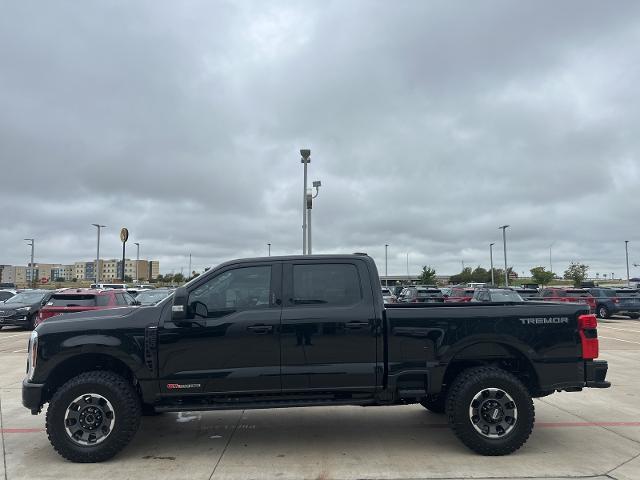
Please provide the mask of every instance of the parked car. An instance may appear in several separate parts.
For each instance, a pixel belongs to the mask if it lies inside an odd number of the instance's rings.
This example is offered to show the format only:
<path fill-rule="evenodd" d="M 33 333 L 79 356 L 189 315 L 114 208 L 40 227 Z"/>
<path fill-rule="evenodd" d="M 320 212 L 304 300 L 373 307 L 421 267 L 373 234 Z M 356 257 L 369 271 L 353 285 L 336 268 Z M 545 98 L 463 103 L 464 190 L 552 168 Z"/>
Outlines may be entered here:
<path fill-rule="evenodd" d="M 398 285 L 390 287 L 392 293 L 393 293 L 397 298 L 405 287 L 404 286 L 404 285 Z"/>
<path fill-rule="evenodd" d="M 17 294 L 17 290 L 2 289 L 4 290 L 0 290 L 0 303 L 1 303 Z"/>
<path fill-rule="evenodd" d="M 87 289 L 79 288 L 81 289 L 70 288 L 54 293 L 40 311 L 35 325 L 37 325 L 54 316 L 66 313 L 73 313 L 91 310 L 99 310 L 132 305 L 135 305 L 135 299 L 130 295 L 124 291 L 120 291 L 113 289 L 105 290 Z"/>
<path fill-rule="evenodd" d="M 382 287 L 381 290 L 383 298 L 383 300 L 385 304 L 392 303 L 396 303 L 397 301 L 397 297 L 392 293 L 390 289 L 386 287 Z"/>
<path fill-rule="evenodd" d="M 513 291 L 517 293 L 523 300 L 539 300 L 540 293 L 537 289 L 531 288 L 508 287 Z"/>
<path fill-rule="evenodd" d="M 251 258 L 222 263 L 175 291 L 172 296 L 150 307 L 73 314 L 73 322 L 49 320 L 32 332 L 27 351 L 27 374 L 22 385 L 22 404 L 35 415 L 48 403 L 45 426 L 50 443 L 61 456 L 73 462 L 101 462 L 113 457 L 129 443 L 140 426 L 142 411 L 179 411 L 339 405 L 390 406 L 418 403 L 435 412 L 442 412 L 446 401 L 448 423 L 461 442 L 479 454 L 492 456 L 513 453 L 525 443 L 533 430 L 536 409 L 532 399 L 562 391 L 576 392 L 588 387 L 608 388 L 606 361 L 598 361 L 597 319 L 581 304 L 401 304 L 384 306 L 375 261 L 366 255 L 330 255 Z M 257 292 L 266 291 L 266 303 L 256 302 Z"/>
<path fill-rule="evenodd" d="M 508 288 L 481 288 L 475 290 L 472 300 L 472 302 L 524 302 L 523 298 L 516 292 Z"/>
<path fill-rule="evenodd" d="M 18 326 L 27 329 L 33 329 L 36 324 L 37 316 L 43 305 L 54 292 L 51 290 L 25 290 L 13 296 L 0 304 L 0 329 L 6 326 Z"/>
<path fill-rule="evenodd" d="M 596 301 L 595 299 L 588 290 L 580 288 L 557 288 L 553 287 L 551 288 L 546 288 L 541 291 L 539 300 L 546 301 L 573 303 L 579 303 L 588 305 L 592 313 L 596 310 Z"/>
<path fill-rule="evenodd" d="M 163 288 L 158 289 L 144 290 L 139 292 L 135 299 L 135 304 L 145 306 L 154 305 L 168 296 L 174 291 L 173 289 Z"/>
<path fill-rule="evenodd" d="M 600 318 L 607 319 L 613 314 L 623 314 L 635 319 L 640 318 L 640 291 L 631 289 L 620 289 L 597 287 L 587 289 L 595 299 L 596 303 L 595 311 Z"/>
<path fill-rule="evenodd" d="M 441 287 L 440 290 L 445 298 L 445 299 L 449 297 L 451 293 L 452 289 L 451 287 Z"/>
<path fill-rule="evenodd" d="M 127 285 L 126 284 L 116 283 L 100 283 L 96 284 L 91 284 L 90 287 L 92 289 L 114 289 L 123 290 L 127 289 Z"/>
<path fill-rule="evenodd" d="M 452 287 L 449 297 L 444 300 L 448 303 L 453 303 L 468 302 L 472 299 L 475 291 L 476 290 L 472 288 L 460 287 Z"/>
<path fill-rule="evenodd" d="M 400 296 L 398 298 L 398 303 L 443 303 L 445 299 L 441 291 L 437 288 L 430 288 L 418 286 L 411 286 L 403 289 Z"/>

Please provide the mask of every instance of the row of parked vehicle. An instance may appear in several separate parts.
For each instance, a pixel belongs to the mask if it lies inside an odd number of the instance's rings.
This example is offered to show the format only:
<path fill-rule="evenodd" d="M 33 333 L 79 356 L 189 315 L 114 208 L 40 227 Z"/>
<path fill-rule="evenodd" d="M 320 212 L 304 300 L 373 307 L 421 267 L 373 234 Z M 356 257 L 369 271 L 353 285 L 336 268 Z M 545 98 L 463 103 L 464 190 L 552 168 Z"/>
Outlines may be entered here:
<path fill-rule="evenodd" d="M 167 288 L 157 289 L 141 288 L 124 289 L 118 288 L 68 288 L 56 290 L 0 290 L 0 329 L 6 326 L 16 326 L 31 330 L 47 319 L 60 314 L 129 306 L 143 306 L 154 305 L 169 295 L 174 290 Z"/>
<path fill-rule="evenodd" d="M 636 289 L 624 288 L 595 287 L 583 288 L 568 288 L 552 287 L 539 289 L 535 288 L 524 288 L 512 287 L 502 288 L 486 287 L 472 288 L 464 286 L 456 286 L 439 288 L 434 285 L 414 285 L 412 286 L 382 286 L 382 292 L 385 303 L 449 303 L 472 302 L 509 302 L 542 301 L 585 304 L 601 318 L 607 319 L 614 314 L 626 315 L 635 319 L 640 318 L 640 291 Z"/>

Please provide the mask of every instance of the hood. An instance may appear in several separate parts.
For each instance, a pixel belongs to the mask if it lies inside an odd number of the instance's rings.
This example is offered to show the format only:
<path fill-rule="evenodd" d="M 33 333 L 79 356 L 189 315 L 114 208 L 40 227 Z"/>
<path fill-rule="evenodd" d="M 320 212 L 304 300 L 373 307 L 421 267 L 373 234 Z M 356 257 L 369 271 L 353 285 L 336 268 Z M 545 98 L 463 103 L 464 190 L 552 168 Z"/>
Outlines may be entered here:
<path fill-rule="evenodd" d="M 44 335 L 51 333 L 92 331 L 99 330 L 107 330 L 113 328 L 123 328 L 133 327 L 137 322 L 137 317 L 140 307 L 133 307 L 123 306 L 98 310 L 93 310 L 71 313 L 63 313 L 46 319 L 35 328 L 39 334 Z M 157 319 L 157 314 L 153 315 Z"/>

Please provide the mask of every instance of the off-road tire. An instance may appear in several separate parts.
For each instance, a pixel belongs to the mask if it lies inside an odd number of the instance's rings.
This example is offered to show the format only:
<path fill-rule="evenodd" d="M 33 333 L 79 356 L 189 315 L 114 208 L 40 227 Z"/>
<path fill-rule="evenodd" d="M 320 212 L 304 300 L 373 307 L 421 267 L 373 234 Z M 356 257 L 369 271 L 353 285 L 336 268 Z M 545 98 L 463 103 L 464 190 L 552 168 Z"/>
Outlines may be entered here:
<path fill-rule="evenodd" d="M 433 413 L 440 414 L 444 414 L 446 410 L 446 394 L 438 394 L 440 395 L 429 396 L 420 401 L 420 404 L 426 409 Z"/>
<path fill-rule="evenodd" d="M 130 382 L 118 374 L 106 371 L 89 371 L 81 374 L 69 380 L 57 390 L 50 401 L 46 416 L 46 429 L 50 443 L 59 454 L 66 459 L 78 463 L 91 463 L 104 461 L 113 457 L 128 444 L 135 434 L 140 424 L 141 412 L 140 400 Z M 67 409 L 72 401 L 78 397 L 90 393 L 96 393 L 107 399 L 112 404 L 115 417 L 113 427 L 106 439 L 97 445 L 83 446 L 76 444 L 70 439 L 65 427 L 65 417 Z"/>
<path fill-rule="evenodd" d="M 532 431 L 535 419 L 535 412 L 533 402 L 529 391 L 515 376 L 499 368 L 493 367 L 475 367 L 463 371 L 456 377 L 448 393 L 446 407 L 449 425 L 457 437 L 470 449 L 480 454 L 488 456 L 497 456 L 509 454 L 517 450 L 526 442 Z M 511 397 L 517 409 L 517 419 L 511 430 L 503 436 L 496 438 L 490 438 L 477 431 L 471 419 L 470 409 L 471 403 L 477 395 L 485 390 L 494 388 L 501 390 Z"/>

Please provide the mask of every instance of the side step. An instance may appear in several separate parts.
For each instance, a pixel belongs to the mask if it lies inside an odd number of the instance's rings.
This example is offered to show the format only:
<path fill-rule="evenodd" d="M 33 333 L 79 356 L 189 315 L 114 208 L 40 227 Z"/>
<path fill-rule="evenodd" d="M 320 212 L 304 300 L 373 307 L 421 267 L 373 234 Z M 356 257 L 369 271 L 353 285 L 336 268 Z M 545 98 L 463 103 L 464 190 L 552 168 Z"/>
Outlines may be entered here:
<path fill-rule="evenodd" d="M 375 405 L 374 401 L 370 399 L 364 400 L 357 400 L 355 399 L 345 400 L 315 399 L 299 400 L 286 400 L 278 401 L 274 400 L 266 401 L 240 402 L 217 402 L 179 403 L 160 405 L 154 405 L 155 410 L 159 412 L 198 411 L 224 410 L 263 409 L 283 408 L 290 407 L 325 406 L 360 406 Z"/>

